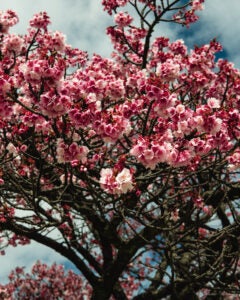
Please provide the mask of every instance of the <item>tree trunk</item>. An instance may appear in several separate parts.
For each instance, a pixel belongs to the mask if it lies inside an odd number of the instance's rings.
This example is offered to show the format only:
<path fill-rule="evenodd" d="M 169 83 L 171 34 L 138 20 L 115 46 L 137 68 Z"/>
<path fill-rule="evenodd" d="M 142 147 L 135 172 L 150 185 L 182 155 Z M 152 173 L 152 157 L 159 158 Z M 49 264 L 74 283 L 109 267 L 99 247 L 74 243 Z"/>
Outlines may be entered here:
<path fill-rule="evenodd" d="M 109 300 L 110 297 L 112 293 L 112 291 L 108 288 L 102 283 L 94 287 L 93 292 L 91 299 L 92 300 Z"/>

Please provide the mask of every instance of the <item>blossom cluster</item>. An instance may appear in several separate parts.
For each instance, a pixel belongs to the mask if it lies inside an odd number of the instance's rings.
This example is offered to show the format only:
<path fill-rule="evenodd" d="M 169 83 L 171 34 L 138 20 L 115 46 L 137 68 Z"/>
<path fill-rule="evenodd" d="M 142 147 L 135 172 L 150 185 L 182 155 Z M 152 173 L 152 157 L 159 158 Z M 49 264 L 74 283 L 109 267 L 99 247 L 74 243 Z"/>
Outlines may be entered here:
<path fill-rule="evenodd" d="M 120 142 L 127 154 L 126 165 L 134 160 L 147 168 L 154 170 L 162 163 L 175 167 L 196 167 L 196 163 L 216 149 L 228 151 L 235 146 L 234 137 L 239 137 L 238 97 L 238 86 L 236 81 L 227 92 L 225 103 L 221 98 L 224 91 L 221 79 L 226 75 L 235 77 L 240 74 L 233 66 L 221 60 L 215 62 L 214 54 L 222 48 L 216 41 L 201 47 L 197 47 L 189 52 L 181 39 L 171 43 L 167 38 L 159 37 L 155 39 L 149 52 L 149 61 L 145 69 L 141 70 L 137 65 L 125 66 L 121 61 L 108 59 L 95 55 L 86 63 L 85 53 L 81 53 L 82 67 L 70 76 L 65 76 L 66 68 L 73 63 L 75 50 L 65 46 L 63 34 L 46 32 L 49 19 L 45 13 L 41 13 L 30 22 L 31 26 L 45 28 L 34 37 L 37 42 L 34 49 L 28 49 L 29 37 L 19 37 L 12 35 L 5 35 L 4 55 L 11 60 L 11 51 L 15 52 L 15 70 L 10 76 L 2 71 L 0 96 L 1 106 L 0 114 L 5 121 L 15 118 L 21 124 L 15 132 L 9 133 L 14 138 L 32 128 L 47 141 L 57 146 L 55 155 L 58 163 L 66 163 L 74 161 L 93 167 L 92 161 L 96 162 L 104 156 L 98 154 L 102 149 L 92 147 L 87 141 L 102 140 L 107 149 L 110 145 Z M 106 168 L 106 172 L 100 176 L 99 183 L 104 190 L 117 194 L 133 189 L 133 184 L 126 188 L 116 183 L 113 165 L 109 164 Z M 120 12 L 114 16 L 117 24 L 116 32 L 127 26 L 132 30 L 138 29 L 130 26 L 132 19 L 128 14 Z M 17 99 L 9 97 L 9 93 L 13 88 L 18 89 Z M 21 157 L 18 152 L 15 156 L 20 165 Z M 53 162 L 52 154 L 48 153 L 47 160 Z M 234 156 L 228 155 L 231 166 L 234 160 Z M 132 36 L 132 43 L 135 44 L 136 31 Z M 200 3 L 195 2 L 191 5 L 199 7 Z M 116 186 L 109 188 L 107 181 Z M 80 137 L 76 140 L 72 139 L 76 135 Z M 120 2 L 115 5 L 126 5 Z M 14 107 L 10 104 L 15 101 Z M 76 52 L 77 58 L 80 52 Z M 216 73 L 215 68 L 220 70 Z"/>
<path fill-rule="evenodd" d="M 33 18 L 30 21 L 30 26 L 31 26 L 38 29 L 44 29 L 45 31 L 47 30 L 47 26 L 51 23 L 50 20 L 50 19 L 46 12 L 42 12 L 38 14 L 35 14 Z"/>
<path fill-rule="evenodd" d="M 33 266 L 31 272 L 27 273 L 23 267 L 17 267 L 9 276 L 10 281 L 8 284 L 0 286 L 0 296 L 4 299 L 39 299 L 37 298 L 46 299 L 73 299 L 86 300 L 91 294 L 91 288 L 86 281 L 83 281 L 81 276 L 79 276 L 72 271 L 65 271 L 63 266 L 54 264 L 49 267 L 45 264 L 38 261 Z"/>
<path fill-rule="evenodd" d="M 8 11 L 0 11 L 0 32 L 3 33 L 8 33 L 9 28 L 13 26 L 18 23 L 19 20 L 17 15 L 14 11 L 10 10 L 6 10 Z"/>
<path fill-rule="evenodd" d="M 64 163 L 71 162 L 76 160 L 82 163 L 85 163 L 87 160 L 88 148 L 85 146 L 80 146 L 75 142 L 71 143 L 70 145 L 66 145 L 63 140 L 64 139 L 58 139 L 57 142 L 56 157 L 58 162 L 60 163 Z"/>
<path fill-rule="evenodd" d="M 107 192 L 111 194 L 124 194 L 134 189 L 133 181 L 133 177 L 132 174 L 130 170 L 126 168 L 123 168 L 120 173 L 119 171 L 116 175 L 113 170 L 109 168 L 105 168 L 101 170 L 99 184 L 100 182 L 101 187 Z"/>

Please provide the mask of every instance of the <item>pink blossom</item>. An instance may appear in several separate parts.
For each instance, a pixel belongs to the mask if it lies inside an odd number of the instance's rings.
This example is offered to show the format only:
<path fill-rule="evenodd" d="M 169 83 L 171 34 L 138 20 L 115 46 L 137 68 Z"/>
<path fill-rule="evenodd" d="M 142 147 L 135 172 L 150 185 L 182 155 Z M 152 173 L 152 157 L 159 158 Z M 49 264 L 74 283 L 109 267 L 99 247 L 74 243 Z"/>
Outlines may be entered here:
<path fill-rule="evenodd" d="M 202 209 L 203 212 L 208 215 L 211 216 L 213 212 L 213 207 L 208 205 L 204 205 Z"/>
<path fill-rule="evenodd" d="M 107 142 L 113 142 L 117 140 L 123 136 L 124 134 L 127 135 L 131 132 L 132 129 L 130 121 L 119 114 L 113 114 L 107 115 L 103 113 L 100 118 L 93 123 L 93 129 Z"/>
<path fill-rule="evenodd" d="M 81 162 L 82 163 L 86 163 L 89 150 L 86 146 L 80 146 L 75 142 L 69 145 L 66 145 L 63 140 L 64 139 L 58 139 L 57 142 L 57 150 L 56 148 L 57 155 L 57 159 L 59 163 L 65 163 L 75 161 L 77 160 Z"/>
<path fill-rule="evenodd" d="M 109 193 L 113 194 L 117 193 L 117 184 L 115 180 L 115 177 L 113 173 L 113 170 L 109 168 L 105 168 L 101 170 L 100 175 L 100 179 L 99 181 L 101 188 Z"/>
<path fill-rule="evenodd" d="M 125 6 L 129 0 L 102 0 L 102 5 L 104 6 L 104 10 L 105 10 L 111 15 L 112 15 L 112 11 L 114 11 L 117 7 L 121 6 Z"/>
<path fill-rule="evenodd" d="M 169 161 L 168 159 L 169 164 L 173 166 L 173 167 L 177 167 L 186 166 L 190 164 L 192 157 L 192 155 L 190 151 L 188 150 L 178 150 L 177 148 L 173 148 L 169 156 Z"/>
<path fill-rule="evenodd" d="M 123 168 L 121 172 L 120 172 L 115 175 L 113 169 L 107 168 L 101 170 L 100 174 L 100 178 L 99 182 L 102 189 L 111 194 L 124 194 L 134 189 L 133 182 L 133 178 L 131 173 L 129 169 L 125 168 Z"/>
<path fill-rule="evenodd" d="M 204 8 L 203 4 L 204 0 L 193 0 L 192 5 L 192 9 L 195 10 L 203 10 Z"/>
<path fill-rule="evenodd" d="M 215 98 L 211 97 L 210 99 L 209 97 L 207 104 L 208 102 L 209 107 L 214 108 L 220 108 L 220 100 L 219 100 Z"/>
<path fill-rule="evenodd" d="M 69 107 L 71 102 L 70 97 L 69 97 L 65 95 L 59 95 L 55 94 L 53 90 L 50 91 L 41 95 L 40 100 L 40 106 L 42 110 L 43 113 L 49 116 L 54 117 L 60 116 L 63 115 L 68 112 Z"/>
<path fill-rule="evenodd" d="M 194 199 L 194 203 L 197 208 L 203 208 L 204 203 L 202 197 L 198 197 Z"/>
<path fill-rule="evenodd" d="M 4 95 L 11 89 L 11 85 L 8 79 L 3 72 L 2 74 L 1 72 L 0 83 L 0 94 Z"/>
<path fill-rule="evenodd" d="M 204 155 L 208 153 L 212 149 L 212 145 L 207 141 L 203 140 L 198 137 L 199 138 L 193 138 L 189 143 L 189 149 L 191 149 L 193 153 L 200 155 Z"/>
<path fill-rule="evenodd" d="M 157 65 L 156 74 L 162 77 L 166 80 L 172 80 L 177 79 L 180 73 L 180 65 L 172 60 L 171 61 L 170 59 L 163 63 L 160 63 Z"/>
<path fill-rule="evenodd" d="M 207 118 L 205 118 L 203 126 L 203 129 L 207 131 L 208 132 L 209 132 L 214 135 L 220 131 L 222 127 L 222 119 L 218 118 L 215 116 L 210 116 Z"/>
<path fill-rule="evenodd" d="M 203 228 L 199 228 L 198 231 L 199 236 L 200 238 L 204 238 L 206 236 L 208 236 L 206 235 L 210 232 L 209 231 Z"/>
<path fill-rule="evenodd" d="M 50 19 L 46 12 L 41 12 L 39 13 L 34 15 L 34 16 L 30 21 L 30 26 L 31 26 L 38 29 L 44 29 L 45 31 L 47 30 L 47 26 L 51 23 L 50 20 Z"/>
<path fill-rule="evenodd" d="M 185 56 L 187 53 L 187 48 L 182 39 L 178 39 L 180 40 L 177 40 L 173 42 L 169 45 L 169 48 L 174 54 L 179 55 L 179 54 L 183 56 Z"/>
<path fill-rule="evenodd" d="M 116 177 L 116 181 L 118 185 L 118 189 L 120 194 L 122 193 L 124 194 L 133 189 L 133 182 L 132 175 L 129 169 L 125 168 L 123 168 L 123 169 Z"/>
<path fill-rule="evenodd" d="M 1 27 L 0 28 L 0 32 L 5 33 L 7 33 L 9 28 L 9 27 L 13 26 L 18 23 L 19 20 L 17 15 L 14 11 L 10 10 L 6 10 L 8 11 L 0 11 L 0 23 Z"/>
<path fill-rule="evenodd" d="M 94 115 L 89 109 L 82 111 L 78 109 L 75 108 L 69 111 L 69 116 L 73 124 L 77 127 L 83 127 L 83 128 L 87 126 L 92 122 Z"/>
<path fill-rule="evenodd" d="M 179 219 L 179 209 L 175 209 L 172 213 L 171 211 L 171 215 L 170 219 L 174 221 L 175 222 L 177 222 Z"/>
<path fill-rule="evenodd" d="M 3 52 L 7 51 L 12 52 L 12 51 L 16 54 L 22 53 L 21 52 L 21 51 L 24 45 L 24 39 L 21 37 L 17 35 L 13 34 L 10 34 L 5 37 L 4 42 Z"/>
<path fill-rule="evenodd" d="M 38 261 L 33 266 L 29 273 L 25 272 L 24 268 L 17 268 L 9 274 L 10 283 L 4 285 L 0 285 L 0 295 L 1 299 L 41 299 L 74 299 L 85 300 L 91 297 L 91 288 L 89 284 L 71 270 L 65 271 L 64 266 L 53 264 L 51 267 Z"/>
<path fill-rule="evenodd" d="M 9 119 L 11 116 L 13 112 L 13 109 L 11 105 L 6 100 L 5 101 L 3 96 L 2 98 L 0 94 L 0 116 L 4 119 Z"/>
<path fill-rule="evenodd" d="M 235 170 L 239 168 L 240 166 L 240 149 L 238 148 L 237 148 L 232 155 L 228 156 L 227 158 L 229 165 L 229 169 L 231 170 Z"/>
<path fill-rule="evenodd" d="M 66 39 L 65 35 L 64 35 L 60 32 L 57 31 L 52 34 L 52 40 L 53 48 L 57 51 L 63 52 L 65 49 L 65 39 Z"/>
<path fill-rule="evenodd" d="M 150 142 L 143 138 L 142 138 L 137 141 L 137 142 L 135 146 L 134 145 L 130 151 L 130 154 L 136 157 L 138 161 L 142 163 L 146 168 L 155 169 L 158 163 L 163 162 L 167 162 L 169 158 L 171 146 L 170 144 L 165 142 L 163 143 L 159 143 L 155 141 Z"/>
<path fill-rule="evenodd" d="M 14 156 L 18 155 L 18 149 L 13 145 L 14 144 L 10 142 L 7 146 L 6 148 L 9 152 L 10 153 L 14 155 Z"/>
<path fill-rule="evenodd" d="M 128 13 L 120 12 L 116 14 L 115 13 L 114 19 L 117 25 L 119 25 L 121 27 L 125 27 L 130 25 L 133 20 L 133 19 Z"/>

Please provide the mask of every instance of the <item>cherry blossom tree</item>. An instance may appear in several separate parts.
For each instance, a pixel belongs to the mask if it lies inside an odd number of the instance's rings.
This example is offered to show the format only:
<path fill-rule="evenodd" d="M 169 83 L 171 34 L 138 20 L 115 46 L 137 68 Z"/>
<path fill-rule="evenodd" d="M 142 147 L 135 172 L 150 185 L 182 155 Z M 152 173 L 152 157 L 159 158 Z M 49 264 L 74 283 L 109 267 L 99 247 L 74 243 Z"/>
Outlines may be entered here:
<path fill-rule="evenodd" d="M 65 273 L 61 266 L 50 267 L 37 263 L 30 274 L 18 267 L 11 275 L 9 284 L 1 286 L 3 299 L 36 297 L 31 299 L 127 299 L 141 300 L 158 299 L 237 299 L 240 289 L 239 235 L 240 225 L 239 209 L 240 187 L 239 179 L 240 163 L 240 71 L 231 63 L 214 55 L 222 49 L 217 40 L 189 51 L 182 40 L 170 41 L 166 36 L 158 36 L 158 28 L 165 21 L 188 27 L 198 19 L 197 12 L 203 9 L 203 0 L 102 0 L 103 8 L 114 17 L 115 25 L 106 29 L 115 50 L 110 59 L 95 54 L 90 59 L 85 52 L 67 45 L 63 33 L 48 31 L 50 21 L 46 12 L 35 14 L 26 35 L 16 35 L 9 32 L 9 28 L 18 22 L 17 14 L 10 10 L 0 13 L 0 163 L 0 205 L 1 251 L 10 246 L 27 245 L 33 240 L 54 250 L 73 263 L 81 274 Z"/>

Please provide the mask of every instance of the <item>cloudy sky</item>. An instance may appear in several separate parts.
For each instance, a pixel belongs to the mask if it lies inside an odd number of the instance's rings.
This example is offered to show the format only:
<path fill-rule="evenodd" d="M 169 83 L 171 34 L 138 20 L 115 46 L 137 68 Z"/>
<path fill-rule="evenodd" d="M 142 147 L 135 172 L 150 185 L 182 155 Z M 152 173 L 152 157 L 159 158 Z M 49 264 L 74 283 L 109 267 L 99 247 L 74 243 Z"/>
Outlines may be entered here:
<path fill-rule="evenodd" d="M 36 13 L 40 11 L 47 11 L 52 20 L 51 30 L 57 30 L 63 32 L 67 38 L 67 43 L 82 50 L 86 50 L 90 53 L 97 53 L 105 56 L 109 56 L 112 50 L 111 45 L 108 39 L 105 35 L 105 28 L 112 24 L 112 18 L 102 11 L 101 4 L 101 0 L 20 0 L 0 0 L 0 10 L 12 9 L 17 12 L 20 18 L 19 24 L 11 32 L 25 33 L 28 26 L 29 19 Z M 200 45 L 204 43 L 208 43 L 212 38 L 217 38 L 222 44 L 224 48 L 223 56 L 234 62 L 236 67 L 240 67 L 240 0 L 206 0 L 205 9 L 201 14 L 201 18 L 199 22 L 193 26 L 191 30 L 182 29 L 180 26 L 170 28 L 167 24 L 159 28 L 161 34 L 169 37 L 173 40 L 182 37 L 190 48 L 195 44 Z M 17 265 L 21 266 L 25 265 L 29 267 L 35 260 L 40 259 L 51 264 L 54 261 L 61 262 L 65 261 L 60 256 L 46 248 L 33 243 L 31 246 L 12 248 L 8 250 L 6 255 L 0 258 L 0 282 L 7 280 L 7 274 Z"/>

